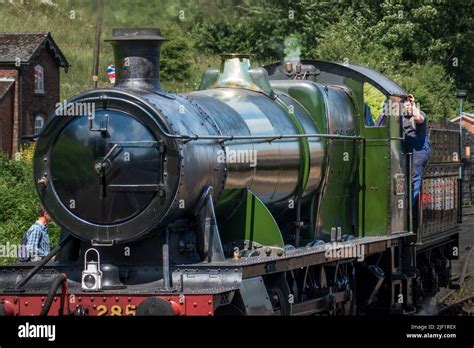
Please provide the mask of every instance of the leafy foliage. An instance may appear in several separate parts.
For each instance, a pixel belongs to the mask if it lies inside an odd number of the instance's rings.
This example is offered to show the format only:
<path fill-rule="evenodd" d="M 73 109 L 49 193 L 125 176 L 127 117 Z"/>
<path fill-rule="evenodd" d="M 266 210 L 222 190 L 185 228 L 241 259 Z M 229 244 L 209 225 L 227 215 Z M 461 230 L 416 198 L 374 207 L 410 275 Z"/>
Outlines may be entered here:
<path fill-rule="evenodd" d="M 15 244 L 19 245 L 24 234 L 31 225 L 37 220 L 38 200 L 33 184 L 32 163 L 33 148 L 31 147 L 22 151 L 19 158 L 10 160 L 2 153 L 0 153 L 0 245 L 4 246 L 8 243 L 11 245 Z M 51 244 L 56 245 L 59 239 L 60 229 L 56 224 L 52 223 L 48 227 Z M 0 264 L 8 260 L 0 258 Z"/>
<path fill-rule="evenodd" d="M 171 81 L 184 82 L 190 79 L 191 75 L 191 68 L 193 61 L 191 50 L 188 40 L 185 38 L 179 36 L 175 36 L 169 43 L 165 43 L 162 51 L 161 62 L 161 69 L 160 73 L 162 78 L 167 81 Z"/>
<path fill-rule="evenodd" d="M 242 5 L 243 14 L 237 23 L 225 19 L 199 24 L 194 29 L 196 48 L 210 54 L 231 50 L 255 53 L 260 61 L 285 58 L 283 42 L 294 34 L 301 38 L 301 58 L 315 58 L 353 63 L 368 66 L 389 76 L 415 95 L 432 120 L 453 117 L 456 113 L 455 89 L 468 88 L 470 94 L 474 93 L 474 6 L 468 1 L 458 1 L 453 3 L 446 1 L 427 2 L 417 1 L 390 1 L 326 2 L 301 0 L 289 1 L 260 0 L 250 5 Z M 466 109 L 472 108 L 472 103 L 467 103 Z"/>

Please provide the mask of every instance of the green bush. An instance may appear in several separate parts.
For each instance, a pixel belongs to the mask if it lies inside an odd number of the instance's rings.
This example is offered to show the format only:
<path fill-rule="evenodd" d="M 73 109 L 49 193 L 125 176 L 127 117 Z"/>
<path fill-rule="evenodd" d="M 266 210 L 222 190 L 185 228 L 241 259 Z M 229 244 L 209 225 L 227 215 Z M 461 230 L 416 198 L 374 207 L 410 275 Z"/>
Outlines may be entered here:
<path fill-rule="evenodd" d="M 32 159 L 33 148 L 29 147 L 23 151 L 14 159 L 8 159 L 4 154 L 0 152 L 0 245 L 13 244 L 20 244 L 24 234 L 37 218 L 38 198 L 33 184 Z M 56 224 L 52 223 L 48 225 L 49 234 L 52 246 L 56 245 L 59 239 L 60 229 Z M 13 260 L 4 259 L 0 258 L 0 264 Z"/>
<path fill-rule="evenodd" d="M 164 44 L 162 48 L 160 78 L 166 81 L 170 81 L 185 82 L 191 78 L 191 68 L 193 64 L 193 57 L 191 51 L 191 47 L 188 40 L 184 37 L 176 35 L 176 36 L 171 37 L 170 41 Z"/>

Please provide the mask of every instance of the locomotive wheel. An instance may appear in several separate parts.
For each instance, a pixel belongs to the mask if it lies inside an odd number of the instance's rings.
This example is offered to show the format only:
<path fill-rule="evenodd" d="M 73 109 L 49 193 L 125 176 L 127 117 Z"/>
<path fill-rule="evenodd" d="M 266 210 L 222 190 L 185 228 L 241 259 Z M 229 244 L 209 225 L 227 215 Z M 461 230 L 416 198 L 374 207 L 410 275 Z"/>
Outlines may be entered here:
<path fill-rule="evenodd" d="M 274 287 L 267 290 L 268 292 L 269 298 L 273 308 L 274 312 L 274 314 L 279 313 L 278 315 L 284 316 L 285 315 L 289 315 L 290 313 L 290 305 L 288 301 L 288 296 L 285 296 L 283 291 L 279 288 L 278 287 Z"/>
<path fill-rule="evenodd" d="M 268 297 L 271 303 L 273 310 L 273 315 L 280 315 L 285 316 L 291 314 L 290 295 L 291 294 L 284 272 L 276 275 L 270 276 L 264 280 L 267 291 Z"/>

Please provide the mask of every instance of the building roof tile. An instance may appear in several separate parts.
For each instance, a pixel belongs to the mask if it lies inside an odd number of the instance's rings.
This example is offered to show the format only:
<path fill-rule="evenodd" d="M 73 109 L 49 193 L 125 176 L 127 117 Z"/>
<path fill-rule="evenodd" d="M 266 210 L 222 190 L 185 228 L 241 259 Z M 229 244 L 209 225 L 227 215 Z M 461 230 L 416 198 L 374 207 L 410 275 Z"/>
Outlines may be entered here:
<path fill-rule="evenodd" d="M 14 64 L 19 61 L 22 64 L 29 64 L 34 57 L 40 52 L 43 47 L 51 51 L 58 65 L 67 71 L 70 65 L 61 51 L 52 38 L 50 32 L 35 32 L 27 33 L 5 32 L 0 32 L 0 64 Z"/>

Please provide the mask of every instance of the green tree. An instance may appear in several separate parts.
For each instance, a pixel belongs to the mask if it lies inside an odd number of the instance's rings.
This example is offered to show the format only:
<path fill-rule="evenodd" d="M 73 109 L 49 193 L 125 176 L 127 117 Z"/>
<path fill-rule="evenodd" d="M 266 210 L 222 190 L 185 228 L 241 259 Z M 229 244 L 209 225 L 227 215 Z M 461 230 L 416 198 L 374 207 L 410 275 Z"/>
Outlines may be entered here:
<path fill-rule="evenodd" d="M 369 29 L 368 34 L 371 40 L 379 42 L 390 50 L 400 50 L 400 59 L 416 64 L 423 64 L 432 62 L 445 68 L 449 75 L 454 78 L 456 88 L 468 88 L 472 94 L 474 90 L 474 8 L 471 1 L 460 0 L 455 2 L 447 1 L 422 2 L 418 1 L 409 1 L 399 2 L 385 1 L 381 6 L 382 11 L 378 22 Z"/>
<path fill-rule="evenodd" d="M 169 42 L 164 44 L 163 47 L 161 57 L 161 77 L 165 80 L 174 80 L 178 82 L 184 82 L 191 77 L 191 70 L 193 63 L 193 57 L 191 51 L 191 47 L 188 40 L 184 37 L 177 35 L 172 37 L 171 37 Z"/>
<path fill-rule="evenodd" d="M 457 106 L 455 96 L 454 80 L 445 70 L 441 65 L 429 61 L 424 64 L 416 64 L 412 66 L 402 75 L 397 79 L 402 86 L 407 90 L 414 94 L 422 109 L 427 115 L 429 120 L 437 120 L 441 118 L 450 118 L 454 116 Z"/>
<path fill-rule="evenodd" d="M 433 2 L 385 0 L 381 2 L 373 0 L 329 2 L 300 0 L 283 1 L 267 0 L 241 5 L 241 14 L 237 22 L 228 18 L 197 23 L 194 29 L 195 45 L 199 51 L 212 54 L 228 51 L 241 51 L 254 53 L 262 63 L 284 58 L 284 41 L 295 34 L 301 39 L 301 57 L 343 61 L 368 66 L 392 78 L 412 93 L 417 94 L 417 98 L 430 113 L 432 118 L 451 117 L 456 113 L 455 89 L 467 88 L 470 95 L 474 95 L 474 7 L 470 1 L 464 0 L 453 2 L 442 0 Z M 468 102 L 466 110 L 474 105 Z"/>

